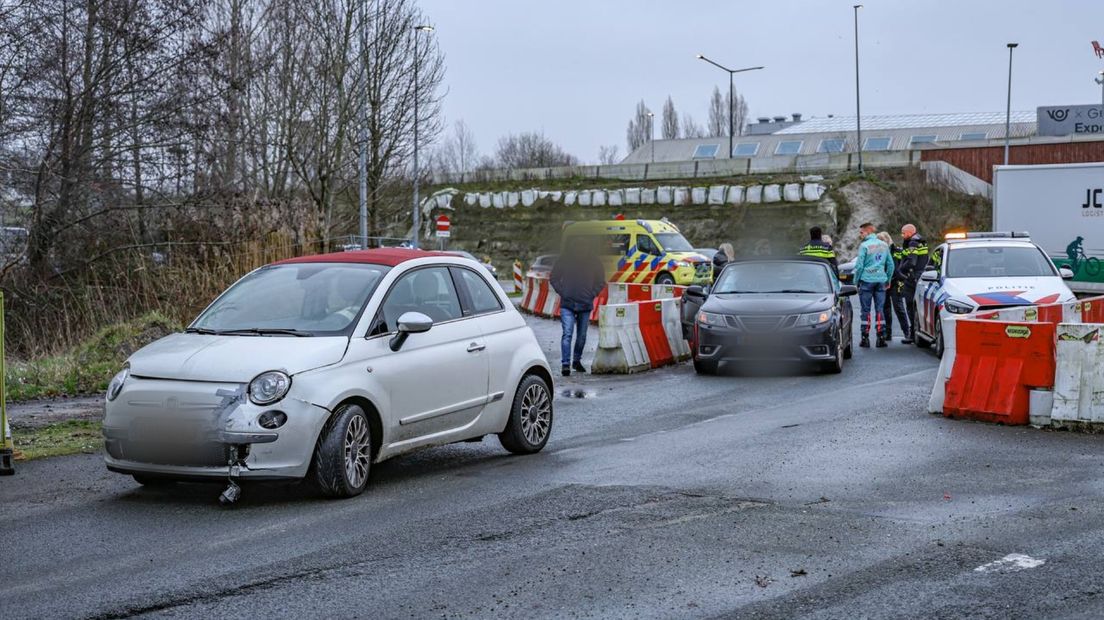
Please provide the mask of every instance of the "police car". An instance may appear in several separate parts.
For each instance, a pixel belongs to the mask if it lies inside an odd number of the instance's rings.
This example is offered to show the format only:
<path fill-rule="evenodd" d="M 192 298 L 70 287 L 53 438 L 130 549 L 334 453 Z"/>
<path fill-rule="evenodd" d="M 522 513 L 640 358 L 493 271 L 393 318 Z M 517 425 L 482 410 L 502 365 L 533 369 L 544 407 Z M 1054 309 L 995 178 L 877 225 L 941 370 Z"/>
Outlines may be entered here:
<path fill-rule="evenodd" d="M 917 308 L 916 345 L 925 348 L 935 345 L 939 357 L 943 352 L 942 317 L 944 313 L 959 314 L 1023 305 L 1062 303 L 1074 300 L 1075 296 L 1063 280 L 1073 278 L 1072 270 L 1057 268 L 1045 252 L 1032 242 L 1027 232 L 948 233 L 944 242 L 930 253 L 929 262 L 918 283 L 915 300 Z"/>

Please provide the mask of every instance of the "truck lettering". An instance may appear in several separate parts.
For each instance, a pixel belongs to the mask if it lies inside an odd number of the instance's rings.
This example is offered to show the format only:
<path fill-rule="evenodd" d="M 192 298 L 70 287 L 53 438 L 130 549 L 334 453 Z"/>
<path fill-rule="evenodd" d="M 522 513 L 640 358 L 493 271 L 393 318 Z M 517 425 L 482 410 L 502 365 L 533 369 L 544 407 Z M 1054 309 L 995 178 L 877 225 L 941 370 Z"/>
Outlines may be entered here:
<path fill-rule="evenodd" d="M 1088 188 L 1086 191 L 1086 200 L 1082 207 L 1084 209 L 1092 208 L 1099 209 L 1104 208 L 1101 202 L 1100 197 L 1104 189 L 1100 188 Z"/>

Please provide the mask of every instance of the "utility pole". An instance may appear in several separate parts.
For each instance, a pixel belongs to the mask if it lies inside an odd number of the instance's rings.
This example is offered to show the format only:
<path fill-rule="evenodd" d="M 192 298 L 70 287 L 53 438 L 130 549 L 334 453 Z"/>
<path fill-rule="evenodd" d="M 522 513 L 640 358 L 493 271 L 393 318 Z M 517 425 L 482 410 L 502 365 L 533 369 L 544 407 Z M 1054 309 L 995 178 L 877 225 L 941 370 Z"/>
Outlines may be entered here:
<path fill-rule="evenodd" d="M 420 173 L 418 160 L 419 138 L 419 101 L 420 97 L 418 76 L 420 61 L 418 46 L 419 32 L 432 32 L 434 27 L 426 25 L 414 26 L 414 139 L 413 162 L 414 171 L 413 192 L 413 224 L 412 247 L 418 248 L 419 244 L 420 215 L 419 182 Z"/>
<path fill-rule="evenodd" d="M 734 110 L 736 103 L 734 100 L 733 75 L 736 73 L 764 69 L 765 67 L 761 66 L 732 70 L 708 58 L 701 54 L 697 54 L 695 58 L 702 60 L 719 68 L 729 74 L 730 82 L 730 86 L 728 106 L 729 110 L 729 142 L 728 157 L 732 158 L 734 129 Z"/>
<path fill-rule="evenodd" d="M 653 127 L 654 113 L 650 111 L 647 113 L 648 121 L 648 131 L 651 153 L 651 163 L 655 163 L 654 154 L 655 156 L 654 147 L 654 131 Z"/>
<path fill-rule="evenodd" d="M 361 60 L 363 79 L 360 107 L 359 145 L 358 162 L 358 186 L 360 249 L 367 249 L 368 245 L 367 182 L 366 174 L 367 158 L 367 90 L 368 68 L 367 29 L 367 0 L 361 0 L 360 10 L 361 16 Z"/>
<path fill-rule="evenodd" d="M 856 97 L 856 150 L 858 153 L 858 172 L 860 175 L 864 174 L 862 148 L 860 90 L 859 63 L 858 10 L 864 6 L 862 4 L 853 5 L 854 15 L 854 33 L 855 55 Z"/>
<path fill-rule="evenodd" d="M 1010 136 L 1010 107 L 1011 91 L 1012 69 L 1012 55 L 1013 51 L 1018 45 L 1018 43 L 1008 43 L 1009 57 L 1008 82 L 1007 93 L 1006 116 L 1006 127 L 1004 151 L 1004 165 L 1009 165 Z"/>

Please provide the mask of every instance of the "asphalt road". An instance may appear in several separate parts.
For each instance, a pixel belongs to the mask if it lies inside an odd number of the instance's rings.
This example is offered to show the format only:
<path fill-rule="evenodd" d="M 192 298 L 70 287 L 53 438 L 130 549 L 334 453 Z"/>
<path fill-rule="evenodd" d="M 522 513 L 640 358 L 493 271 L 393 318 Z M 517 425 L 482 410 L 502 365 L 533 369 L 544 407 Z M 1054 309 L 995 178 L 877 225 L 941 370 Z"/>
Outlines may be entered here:
<path fill-rule="evenodd" d="M 1100 477 L 1102 437 L 952 421 L 923 413 L 937 364 L 933 355 L 897 343 L 884 350 L 860 350 L 841 376 L 696 376 L 687 365 L 632 377 L 573 377 L 560 383 L 553 437 L 544 453 L 511 458 L 490 438 L 398 458 L 373 468 L 370 492 L 349 501 L 324 501 L 295 486 L 248 488 L 236 509 L 218 507 L 218 487 L 197 484 L 152 491 L 105 470 L 97 457 L 77 456 L 21 464 L 16 477 L 0 480 L 0 608 L 4 617 L 445 617 L 846 618 L 869 617 L 1094 618 L 1104 616 L 1104 579 L 1096 562 L 1104 543 L 1104 482 Z M 558 330 L 554 322 L 531 319 L 543 346 L 555 352 Z"/>

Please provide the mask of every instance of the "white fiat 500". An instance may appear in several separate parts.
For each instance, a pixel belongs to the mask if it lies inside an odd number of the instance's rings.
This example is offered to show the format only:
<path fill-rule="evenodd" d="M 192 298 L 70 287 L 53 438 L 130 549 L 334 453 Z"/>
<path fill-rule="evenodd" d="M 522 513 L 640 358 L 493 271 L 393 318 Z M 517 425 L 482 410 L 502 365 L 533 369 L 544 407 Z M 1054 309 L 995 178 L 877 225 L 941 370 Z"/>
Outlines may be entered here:
<path fill-rule="evenodd" d="M 410 249 L 383 249 L 310 256 L 280 262 L 252 271 L 224 292 L 184 331 L 161 339 L 134 353 L 108 387 L 104 426 L 106 466 L 113 471 L 131 475 L 140 483 L 230 479 L 223 501 L 236 500 L 237 479 L 309 479 L 326 495 L 347 497 L 359 494 L 367 484 L 371 464 L 416 449 L 497 435 L 505 450 L 520 454 L 539 452 L 547 443 L 553 419 L 552 375 L 534 335 L 499 286 L 479 264 L 463 258 Z"/>

